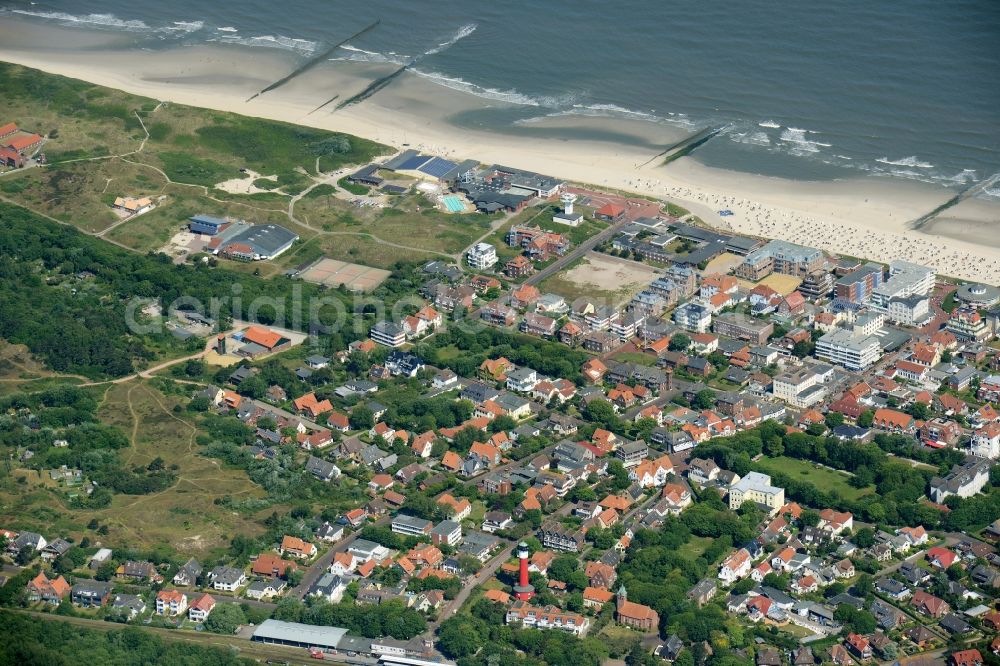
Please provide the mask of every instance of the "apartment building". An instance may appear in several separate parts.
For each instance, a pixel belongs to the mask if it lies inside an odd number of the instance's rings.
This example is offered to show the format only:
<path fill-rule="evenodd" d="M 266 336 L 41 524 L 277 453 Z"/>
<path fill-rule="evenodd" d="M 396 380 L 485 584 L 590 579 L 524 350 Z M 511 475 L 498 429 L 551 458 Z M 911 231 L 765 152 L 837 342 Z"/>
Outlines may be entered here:
<path fill-rule="evenodd" d="M 690 331 L 702 333 L 707 332 L 711 324 L 712 317 L 709 308 L 700 303 L 692 301 L 678 307 L 674 310 L 673 319 L 676 324 Z"/>
<path fill-rule="evenodd" d="M 794 406 L 801 408 L 807 408 L 823 400 L 827 394 L 827 390 L 823 383 L 823 377 L 811 366 L 806 365 L 791 368 L 775 376 L 772 383 L 772 392 L 774 396 Z"/>
<path fill-rule="evenodd" d="M 496 264 L 498 260 L 495 247 L 490 244 L 481 242 L 476 244 L 468 250 L 466 257 L 469 266 L 478 270 L 487 270 Z"/>
<path fill-rule="evenodd" d="M 884 283 L 875 287 L 872 292 L 871 301 L 873 306 L 886 310 L 893 298 L 903 298 L 913 295 L 928 296 L 934 288 L 936 276 L 932 268 L 901 260 L 893 260 L 889 266 L 889 277 Z"/>
<path fill-rule="evenodd" d="M 724 313 L 716 316 L 713 328 L 716 333 L 720 335 L 746 341 L 756 345 L 764 345 L 774 330 L 773 322 L 761 319 L 755 319 L 739 313 Z"/>
<path fill-rule="evenodd" d="M 398 324 L 387 321 L 380 321 L 373 326 L 370 332 L 370 338 L 376 343 L 393 348 L 397 348 L 403 345 L 406 340 L 405 330 Z"/>
<path fill-rule="evenodd" d="M 825 334 L 817 341 L 815 353 L 818 358 L 829 361 L 853 371 L 862 371 L 874 364 L 879 359 L 881 352 L 881 346 L 877 337 L 872 336 L 858 335 L 851 331 L 836 329 Z"/>
<path fill-rule="evenodd" d="M 757 281 L 774 272 L 799 277 L 803 277 L 823 266 L 824 257 L 821 250 L 780 240 L 772 240 L 760 248 L 749 253 L 744 260 L 735 270 L 736 275 L 752 281 Z"/>
<path fill-rule="evenodd" d="M 729 489 L 729 504 L 731 509 L 736 510 L 746 501 L 751 501 L 768 508 L 771 514 L 775 513 L 785 504 L 783 488 L 771 485 L 771 476 L 757 472 L 750 472 Z"/>
<path fill-rule="evenodd" d="M 870 262 L 838 279 L 834 286 L 835 297 L 848 302 L 860 304 L 866 303 L 870 300 L 875 289 L 881 285 L 883 280 L 883 270 L 881 265 Z"/>

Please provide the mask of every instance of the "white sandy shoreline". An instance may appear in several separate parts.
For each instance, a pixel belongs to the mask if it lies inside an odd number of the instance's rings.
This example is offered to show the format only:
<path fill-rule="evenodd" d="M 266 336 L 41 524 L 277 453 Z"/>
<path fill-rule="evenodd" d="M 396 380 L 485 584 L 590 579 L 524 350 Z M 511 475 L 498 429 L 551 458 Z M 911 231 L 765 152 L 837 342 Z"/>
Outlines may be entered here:
<path fill-rule="evenodd" d="M 8 37 L 12 26 L 0 24 L 0 59 L 161 100 L 273 119 L 348 133 L 399 147 L 405 144 L 444 155 L 507 164 L 589 184 L 658 196 L 688 208 L 708 223 L 739 232 L 799 242 L 831 251 L 885 262 L 899 257 L 934 267 L 940 274 L 1000 284 L 1000 205 L 979 201 L 964 204 L 937 224 L 941 235 L 907 229 L 907 222 L 937 207 L 954 193 L 922 184 L 864 178 L 831 182 L 800 182 L 713 169 L 686 157 L 664 168 L 657 160 L 643 167 L 656 153 L 644 145 L 668 145 L 678 137 L 677 129 L 638 121 L 616 124 L 613 131 L 634 133 L 638 140 L 632 145 L 593 140 L 539 137 L 545 123 L 533 124 L 532 135 L 492 133 L 449 124 L 448 117 L 458 112 L 483 107 L 483 100 L 435 86 L 418 76 L 404 75 L 369 100 L 336 112 L 308 113 L 336 93 L 343 99 L 363 89 L 385 66 L 332 63 L 317 67 L 285 86 L 247 103 L 246 98 L 294 68 L 292 55 L 255 49 L 201 46 L 164 51 L 85 48 L 39 48 Z M 590 122 L 598 128 L 603 119 L 552 119 L 552 128 L 573 129 Z M 721 219 L 716 211 L 729 208 L 735 214 Z"/>

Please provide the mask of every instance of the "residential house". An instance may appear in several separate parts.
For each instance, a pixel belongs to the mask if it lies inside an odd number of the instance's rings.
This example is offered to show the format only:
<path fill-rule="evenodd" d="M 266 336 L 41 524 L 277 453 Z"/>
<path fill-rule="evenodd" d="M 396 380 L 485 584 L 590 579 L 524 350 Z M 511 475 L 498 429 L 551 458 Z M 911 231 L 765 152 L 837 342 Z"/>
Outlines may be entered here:
<path fill-rule="evenodd" d="M 188 616 L 191 621 L 197 623 L 203 623 L 208 617 L 216 605 L 216 600 L 210 595 L 206 593 L 196 599 L 188 608 Z"/>
<path fill-rule="evenodd" d="M 729 555 L 720 567 L 718 578 L 728 585 L 733 583 L 749 575 L 751 570 L 752 563 L 750 553 L 744 548 L 735 551 Z"/>
<path fill-rule="evenodd" d="M 301 559 L 307 559 L 313 557 L 317 551 L 316 546 L 301 539 L 295 536 L 285 535 L 282 540 L 278 550 L 281 555 L 288 555 L 294 558 Z"/>
<path fill-rule="evenodd" d="M 172 616 L 177 616 L 182 614 L 187 610 L 188 604 L 188 600 L 187 595 L 177 590 L 162 590 L 156 594 L 156 602 L 155 611 L 157 615 Z"/>
<path fill-rule="evenodd" d="M 71 594 L 71 588 L 69 584 L 62 575 L 51 580 L 44 572 L 41 572 L 28 582 L 26 588 L 27 598 L 31 601 L 40 601 L 52 605 L 58 605 L 67 596 Z"/>
<path fill-rule="evenodd" d="M 105 605 L 110 601 L 113 588 L 112 583 L 89 580 L 84 580 L 80 579 L 72 586 L 71 595 L 71 599 L 72 603 L 85 607 L 100 607 Z"/>
<path fill-rule="evenodd" d="M 177 573 L 173 578 L 172 583 L 177 586 L 194 586 L 203 569 L 200 563 L 195 558 L 190 558 L 187 562 L 180 567 Z"/>
<path fill-rule="evenodd" d="M 217 566 L 208 574 L 208 578 L 214 590 L 233 592 L 247 583 L 247 579 L 243 569 L 239 568 L 223 566 Z"/>
<path fill-rule="evenodd" d="M 950 610 L 949 604 L 943 600 L 928 593 L 922 590 L 917 590 L 913 595 L 910 602 L 919 613 L 935 618 L 940 618 L 947 614 Z"/>

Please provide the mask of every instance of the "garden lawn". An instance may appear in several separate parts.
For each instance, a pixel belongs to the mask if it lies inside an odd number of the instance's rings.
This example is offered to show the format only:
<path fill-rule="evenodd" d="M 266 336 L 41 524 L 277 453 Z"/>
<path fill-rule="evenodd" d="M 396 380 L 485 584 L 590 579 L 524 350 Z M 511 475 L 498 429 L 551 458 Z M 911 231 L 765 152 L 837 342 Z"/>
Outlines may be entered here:
<path fill-rule="evenodd" d="M 760 471 L 767 473 L 781 473 L 786 474 L 794 478 L 810 482 L 820 490 L 829 493 L 835 492 L 845 499 L 854 501 L 865 495 L 875 492 L 873 486 L 862 489 L 855 488 L 849 484 L 849 476 L 844 473 L 824 467 L 818 467 L 812 462 L 782 456 L 774 458 L 764 457 L 754 463 L 754 467 Z"/>

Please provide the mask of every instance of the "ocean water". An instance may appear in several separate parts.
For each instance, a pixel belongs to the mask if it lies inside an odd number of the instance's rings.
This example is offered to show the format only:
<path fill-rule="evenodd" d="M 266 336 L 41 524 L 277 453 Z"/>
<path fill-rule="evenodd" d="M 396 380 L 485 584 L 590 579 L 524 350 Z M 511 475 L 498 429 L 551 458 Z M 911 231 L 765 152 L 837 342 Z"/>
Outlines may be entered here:
<path fill-rule="evenodd" d="M 630 2 L 508 0 L 503 3 L 391 0 L 360 3 L 343 0 L 302 0 L 289 4 L 258 0 L 175 1 L 137 4 L 132 0 L 61 0 L 22 2 L 0 0 L 0 12 L 73 26 L 128 32 L 146 49 L 190 43 L 231 43 L 296 52 L 305 60 L 380 18 L 379 26 L 331 54 L 334 60 L 403 63 L 431 84 L 461 90 L 482 100 L 482 109 L 451 120 L 508 132 L 527 131 L 534 119 L 563 115 L 594 116 L 662 123 L 692 131 L 723 125 L 727 129 L 697 150 L 693 157 L 711 166 L 791 178 L 828 179 L 867 175 L 928 181 L 958 189 L 1000 173 L 1000 0 L 913 0 L 903 3 L 839 0 L 791 2 L 756 0 L 634 0 Z M 986 193 L 1000 197 L 1000 185 Z"/>

